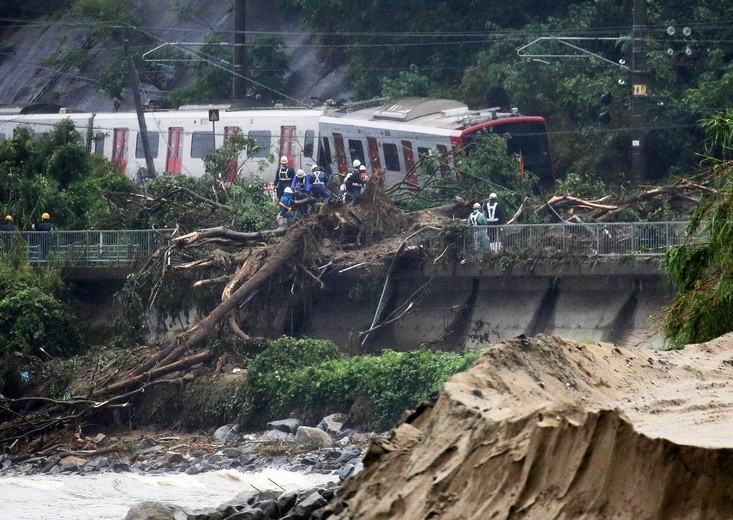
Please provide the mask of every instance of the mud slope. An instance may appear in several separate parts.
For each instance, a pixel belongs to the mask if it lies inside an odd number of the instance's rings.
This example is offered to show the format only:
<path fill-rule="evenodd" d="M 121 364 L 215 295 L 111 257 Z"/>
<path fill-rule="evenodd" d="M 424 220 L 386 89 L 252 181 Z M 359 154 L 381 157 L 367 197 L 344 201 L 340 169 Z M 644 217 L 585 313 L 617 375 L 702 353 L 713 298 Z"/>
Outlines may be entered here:
<path fill-rule="evenodd" d="M 486 352 L 469 371 L 452 377 L 434 403 L 423 406 L 392 432 L 389 440 L 370 446 L 363 472 L 346 482 L 333 508 L 346 507 L 335 519 L 508 519 L 725 519 L 733 518 L 733 384 L 733 334 L 706 344 L 689 346 L 682 352 L 631 351 L 608 344 L 585 345 L 546 336 L 505 342 Z"/>

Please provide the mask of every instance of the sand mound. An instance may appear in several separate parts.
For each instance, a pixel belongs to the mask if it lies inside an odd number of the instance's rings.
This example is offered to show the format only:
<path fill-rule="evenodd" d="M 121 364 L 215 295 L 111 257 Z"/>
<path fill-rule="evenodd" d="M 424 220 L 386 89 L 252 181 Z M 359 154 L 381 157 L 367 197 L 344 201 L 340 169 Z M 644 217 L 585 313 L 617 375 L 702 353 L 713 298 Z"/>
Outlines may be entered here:
<path fill-rule="evenodd" d="M 733 334 L 706 344 L 689 346 L 682 352 L 631 351 L 608 344 L 585 345 L 545 336 L 512 340 L 488 350 L 469 371 L 455 376 L 445 386 L 437 400 L 416 411 L 383 442 L 371 446 L 365 458 L 365 470 L 345 484 L 335 508 L 347 507 L 334 518 L 465 519 L 513 518 L 534 519 L 598 518 L 671 519 L 733 519 L 733 408 Z"/>

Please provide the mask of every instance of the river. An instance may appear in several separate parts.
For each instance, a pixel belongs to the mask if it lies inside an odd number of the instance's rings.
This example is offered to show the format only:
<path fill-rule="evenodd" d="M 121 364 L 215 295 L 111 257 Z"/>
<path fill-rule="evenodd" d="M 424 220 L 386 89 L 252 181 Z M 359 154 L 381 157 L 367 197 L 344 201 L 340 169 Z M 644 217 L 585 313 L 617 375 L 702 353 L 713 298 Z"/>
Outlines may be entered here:
<path fill-rule="evenodd" d="M 141 475 L 130 473 L 105 473 L 86 476 L 74 475 L 41 475 L 0 477 L 0 518 L 8 519 L 13 518 L 28 520 L 123 520 L 131 506 L 141 501 L 150 500 L 175 504 L 192 511 L 215 507 L 254 487 L 258 490 L 272 489 L 280 491 L 300 489 L 324 484 L 338 479 L 335 475 L 304 474 L 275 469 L 270 469 L 255 473 L 244 473 L 233 470 L 223 470 L 191 476 L 185 474 Z"/>

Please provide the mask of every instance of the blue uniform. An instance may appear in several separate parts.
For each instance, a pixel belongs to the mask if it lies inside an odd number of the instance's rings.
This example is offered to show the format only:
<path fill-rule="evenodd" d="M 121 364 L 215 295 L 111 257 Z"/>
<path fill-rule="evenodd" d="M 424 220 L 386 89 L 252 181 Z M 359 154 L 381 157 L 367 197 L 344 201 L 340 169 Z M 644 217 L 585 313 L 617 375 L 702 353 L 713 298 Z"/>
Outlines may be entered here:
<path fill-rule="evenodd" d="M 323 198 L 326 203 L 331 199 L 331 191 L 327 188 L 328 176 L 323 170 L 315 170 L 310 173 L 308 177 L 310 182 L 311 192 L 316 198 Z"/>
<path fill-rule="evenodd" d="M 284 193 L 279 202 L 279 209 L 278 216 L 283 217 L 287 219 L 291 222 L 295 217 L 295 213 L 293 209 L 294 201 L 293 194 L 288 193 Z"/>

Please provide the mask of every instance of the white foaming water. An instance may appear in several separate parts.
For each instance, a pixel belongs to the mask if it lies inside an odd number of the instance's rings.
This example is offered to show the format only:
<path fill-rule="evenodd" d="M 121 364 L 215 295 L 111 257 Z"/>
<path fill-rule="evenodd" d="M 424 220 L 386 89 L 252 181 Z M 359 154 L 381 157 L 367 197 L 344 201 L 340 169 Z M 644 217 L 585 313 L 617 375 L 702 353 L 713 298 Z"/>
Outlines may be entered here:
<path fill-rule="evenodd" d="M 233 470 L 222 470 L 193 476 L 184 474 L 140 475 L 129 473 L 107 473 L 84 476 L 76 475 L 40 475 L 5 477 L 0 478 L 0 519 L 47 520 L 102 520 L 106 519 L 123 520 L 131 506 L 141 501 L 150 500 L 178 505 L 189 511 L 197 511 L 202 509 L 216 507 L 245 491 L 270 489 L 280 491 L 290 491 L 324 484 L 338 479 L 333 475 L 309 475 L 281 470 L 270 469 L 255 473 L 243 473 Z"/>

